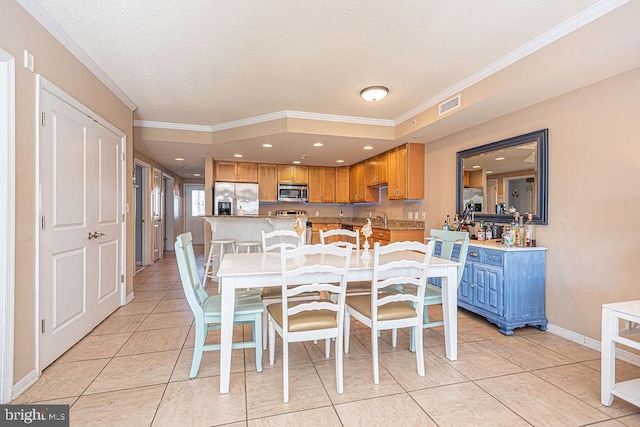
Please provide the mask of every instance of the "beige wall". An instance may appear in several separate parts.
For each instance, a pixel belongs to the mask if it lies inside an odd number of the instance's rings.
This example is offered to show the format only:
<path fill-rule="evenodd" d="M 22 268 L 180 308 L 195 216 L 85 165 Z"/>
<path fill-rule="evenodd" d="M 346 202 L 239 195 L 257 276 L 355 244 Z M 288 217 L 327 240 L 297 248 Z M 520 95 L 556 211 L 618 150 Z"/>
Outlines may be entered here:
<path fill-rule="evenodd" d="M 40 74 L 126 134 L 127 142 L 127 176 L 131 176 L 132 158 L 132 135 L 133 127 L 131 110 L 123 103 L 42 27 L 20 6 L 14 0 L 0 0 L 0 47 L 16 58 L 16 178 L 15 319 L 14 382 L 18 382 L 35 369 L 35 296 L 37 219 L 35 193 L 37 185 L 35 181 L 37 160 L 36 153 L 36 73 Z M 23 49 L 31 52 L 35 58 L 35 74 L 22 67 Z M 127 250 L 127 283 L 130 288 L 133 255 L 132 242 L 128 240 Z M 133 235 L 133 223 L 130 214 L 127 218 L 127 235 Z M 131 186 L 127 186 L 127 201 L 131 203 Z"/>
<path fill-rule="evenodd" d="M 550 136 L 549 151 L 549 225 L 538 227 L 538 245 L 548 247 L 547 260 L 546 310 L 549 323 L 600 341 L 601 304 L 608 302 L 640 299 L 640 288 L 633 263 L 639 254 L 640 228 L 632 221 L 640 210 L 640 187 L 634 180 L 637 176 L 640 153 L 640 68 L 628 72 L 452 135 L 426 145 L 426 193 L 427 229 L 439 226 L 446 215 L 455 212 L 455 157 L 457 151 L 548 127 Z"/>

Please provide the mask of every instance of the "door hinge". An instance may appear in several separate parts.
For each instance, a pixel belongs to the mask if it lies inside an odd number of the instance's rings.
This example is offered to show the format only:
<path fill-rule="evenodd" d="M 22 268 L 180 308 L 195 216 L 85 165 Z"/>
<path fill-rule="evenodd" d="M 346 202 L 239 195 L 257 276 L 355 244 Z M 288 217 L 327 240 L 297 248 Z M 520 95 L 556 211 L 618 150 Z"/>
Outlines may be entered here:
<path fill-rule="evenodd" d="M 124 161 L 125 159 L 125 154 L 123 151 L 121 154 L 121 160 Z"/>
<path fill-rule="evenodd" d="M 125 214 L 122 214 L 122 222 L 125 222 Z"/>
<path fill-rule="evenodd" d="M 124 284 L 124 274 L 121 274 L 121 284 Z"/>
<path fill-rule="evenodd" d="M 44 126 L 46 125 L 46 114 L 47 113 L 43 112 L 41 114 L 41 125 Z"/>
<path fill-rule="evenodd" d="M 44 333 L 45 333 L 45 319 L 42 319 L 41 322 L 41 332 Z"/>
<path fill-rule="evenodd" d="M 45 215 L 42 215 L 41 220 L 41 229 L 44 230 L 46 226 L 46 220 Z"/>

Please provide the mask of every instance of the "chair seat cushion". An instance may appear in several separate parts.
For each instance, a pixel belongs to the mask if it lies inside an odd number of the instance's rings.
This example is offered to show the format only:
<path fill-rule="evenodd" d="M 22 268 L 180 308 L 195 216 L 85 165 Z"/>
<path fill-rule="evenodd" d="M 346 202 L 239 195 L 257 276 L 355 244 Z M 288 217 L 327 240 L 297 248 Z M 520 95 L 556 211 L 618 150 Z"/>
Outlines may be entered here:
<path fill-rule="evenodd" d="M 367 292 L 371 293 L 371 281 L 355 281 L 353 282 L 349 282 L 348 281 L 346 290 L 347 294 L 352 293 L 359 292 L 357 293 Z"/>
<path fill-rule="evenodd" d="M 337 317 L 336 312 L 328 310 L 314 310 L 299 313 L 289 317 L 289 332 L 300 332 L 304 331 L 328 329 L 337 327 Z M 273 321 L 282 327 L 283 321 L 283 315 L 282 304 L 271 304 L 266 307 Z M 309 301 L 299 301 L 289 304 L 289 308 L 302 304 L 309 303 Z M 327 300 L 318 300 L 322 302 Z"/>
<path fill-rule="evenodd" d="M 416 317 L 417 315 L 413 306 L 408 301 L 400 301 L 398 302 L 392 302 L 378 307 L 378 320 L 383 321 Z M 346 305 L 347 305 L 370 319 L 372 318 L 371 307 L 371 295 L 359 295 L 355 296 L 346 296 Z M 381 293 L 377 295 L 380 298 L 390 295 L 386 293 Z"/>
<path fill-rule="evenodd" d="M 263 288 L 260 295 L 262 299 L 282 299 L 282 295 L 281 286 L 272 286 Z M 318 292 L 306 292 L 308 293 L 303 293 L 296 296 L 296 298 L 308 298 L 320 296 Z"/>
<path fill-rule="evenodd" d="M 264 309 L 260 296 L 256 294 L 243 294 L 241 291 L 236 293 L 235 309 L 234 311 L 235 315 L 251 313 L 262 312 Z M 221 311 L 221 295 L 212 295 L 204 301 L 203 308 L 205 315 L 220 315 Z"/>

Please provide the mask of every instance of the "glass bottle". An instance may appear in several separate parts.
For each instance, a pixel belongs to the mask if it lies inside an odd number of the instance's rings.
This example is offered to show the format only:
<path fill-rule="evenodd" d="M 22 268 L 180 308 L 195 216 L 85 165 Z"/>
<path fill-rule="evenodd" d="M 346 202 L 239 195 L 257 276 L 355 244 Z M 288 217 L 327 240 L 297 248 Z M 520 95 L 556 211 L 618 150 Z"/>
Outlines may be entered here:
<path fill-rule="evenodd" d="M 485 239 L 485 223 L 483 222 L 481 222 L 478 231 L 477 236 L 477 240 L 480 241 L 484 241 Z"/>
<path fill-rule="evenodd" d="M 450 223 L 450 215 L 447 215 L 447 216 L 443 225 L 442 229 L 445 231 L 449 231 L 451 230 Z"/>
<path fill-rule="evenodd" d="M 458 214 L 455 214 L 453 226 L 453 231 L 459 231 L 460 229 L 460 223 L 459 219 Z"/>
<path fill-rule="evenodd" d="M 518 219 L 518 224 L 516 230 L 516 245 L 520 247 L 522 247 L 526 246 L 526 233 L 523 220 L 525 218 L 521 215 Z"/>
<path fill-rule="evenodd" d="M 496 236 L 493 236 L 493 224 L 491 223 L 489 223 L 486 228 L 485 233 L 485 238 L 486 240 L 490 240 L 494 238 Z"/>
<path fill-rule="evenodd" d="M 528 216 L 527 222 L 525 224 L 526 246 L 531 247 L 536 247 L 536 233 L 535 226 L 532 220 L 533 215 L 529 213 Z"/>

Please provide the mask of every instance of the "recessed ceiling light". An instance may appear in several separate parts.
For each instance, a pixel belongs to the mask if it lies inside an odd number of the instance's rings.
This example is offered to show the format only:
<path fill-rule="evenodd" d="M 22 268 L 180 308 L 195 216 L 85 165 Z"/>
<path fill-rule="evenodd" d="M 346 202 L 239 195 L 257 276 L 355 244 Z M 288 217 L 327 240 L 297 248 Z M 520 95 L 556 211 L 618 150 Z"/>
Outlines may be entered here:
<path fill-rule="evenodd" d="M 337 162 L 335 163 L 344 163 L 344 160 L 340 159 L 335 161 Z"/>
<path fill-rule="evenodd" d="M 295 164 L 299 164 L 302 162 L 299 160 L 294 160 L 293 163 Z"/>
<path fill-rule="evenodd" d="M 272 146 L 272 144 L 264 143 L 266 144 L 262 144 L 262 147 L 267 148 L 271 148 Z"/>
<path fill-rule="evenodd" d="M 487 173 L 485 174 L 491 174 L 494 172 L 490 170 L 489 170 L 485 172 Z"/>
<path fill-rule="evenodd" d="M 198 173 L 194 173 L 194 177 L 199 177 L 202 176 Z"/>
<path fill-rule="evenodd" d="M 324 144 L 320 142 L 316 142 L 312 145 L 315 147 L 322 147 L 323 145 Z"/>
<path fill-rule="evenodd" d="M 498 161 L 503 160 L 506 158 L 504 157 L 496 157 L 495 160 Z"/>
<path fill-rule="evenodd" d="M 180 161 L 184 161 L 184 158 L 178 157 L 177 157 L 173 160 Z"/>
<path fill-rule="evenodd" d="M 237 158 L 241 158 L 244 156 L 241 154 L 234 154 L 233 156 Z"/>
<path fill-rule="evenodd" d="M 375 147 L 368 145 L 366 146 L 364 146 L 363 149 L 366 150 L 371 150 Z"/>
<path fill-rule="evenodd" d="M 476 169 L 478 169 L 482 167 L 479 165 L 475 165 L 471 168 Z"/>

